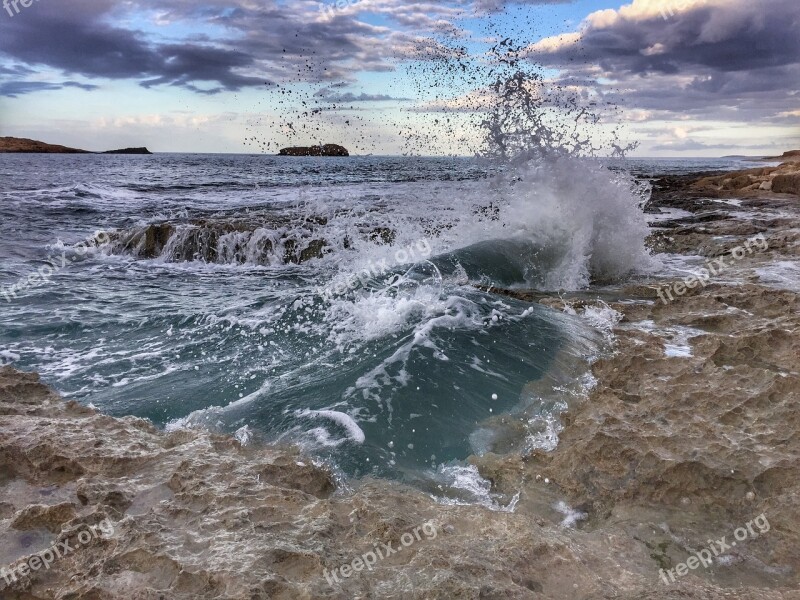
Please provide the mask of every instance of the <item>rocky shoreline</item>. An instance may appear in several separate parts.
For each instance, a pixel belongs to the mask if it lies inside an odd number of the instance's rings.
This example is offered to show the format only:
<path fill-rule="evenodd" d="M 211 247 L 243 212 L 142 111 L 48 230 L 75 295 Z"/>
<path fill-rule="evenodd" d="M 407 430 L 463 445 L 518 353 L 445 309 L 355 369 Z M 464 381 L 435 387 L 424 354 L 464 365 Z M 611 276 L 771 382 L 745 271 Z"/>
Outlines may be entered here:
<path fill-rule="evenodd" d="M 775 191 L 774 179 L 797 171 L 790 164 L 766 173 L 706 174 L 682 178 L 659 178 L 648 209 L 654 217 L 650 246 L 684 261 L 693 255 L 698 269 L 708 259 L 727 259 L 729 267 L 667 302 L 658 293 L 685 280 L 680 271 L 603 292 L 603 304 L 587 293 L 563 297 L 528 296 L 559 311 L 614 310 L 615 352 L 593 364 L 594 389 L 566 413 L 558 447 L 551 453 L 482 456 L 469 459 L 511 511 L 436 502 L 428 494 L 389 481 L 365 480 L 342 487 L 329 472 L 289 448 L 243 446 L 235 439 L 197 431 L 162 432 L 140 418 L 111 418 L 74 402 L 64 402 L 33 375 L 0 368 L 0 550 L 0 596 L 4 599 L 314 599 L 318 598 L 479 599 L 800 599 L 800 228 L 800 197 Z M 72 552 L 36 569 L 31 558 L 72 539 Z M 755 235 L 763 237 L 766 247 L 733 260 L 728 257 Z M 106 523 L 114 530 L 83 545 L 73 542 L 82 532 Z"/>

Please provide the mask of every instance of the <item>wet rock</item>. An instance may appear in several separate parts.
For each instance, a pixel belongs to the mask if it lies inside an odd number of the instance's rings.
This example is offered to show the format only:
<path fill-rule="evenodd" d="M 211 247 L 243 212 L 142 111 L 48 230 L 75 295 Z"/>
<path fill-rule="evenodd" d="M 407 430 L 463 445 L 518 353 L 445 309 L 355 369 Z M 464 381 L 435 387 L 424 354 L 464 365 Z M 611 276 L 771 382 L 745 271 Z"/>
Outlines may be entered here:
<path fill-rule="evenodd" d="M 777 175 L 772 179 L 770 191 L 777 193 L 785 193 L 800 196 L 800 172 L 794 173 Z"/>
<path fill-rule="evenodd" d="M 185 224 L 157 223 L 122 231 L 107 233 L 111 241 L 110 251 L 115 254 L 131 255 L 143 259 L 160 259 L 170 262 L 202 261 L 210 263 L 235 264 L 271 264 L 275 261 L 287 264 L 301 264 L 324 256 L 334 250 L 318 229 L 328 223 L 325 217 L 310 217 L 304 220 L 303 229 L 288 228 L 286 223 L 265 223 L 261 221 L 227 220 L 194 220 Z M 394 242 L 395 231 L 386 227 L 364 227 L 359 232 L 363 239 L 377 243 L 390 244 Z M 339 242 L 345 250 L 353 246 L 350 239 L 346 237 Z"/>
<path fill-rule="evenodd" d="M 25 530 L 40 528 L 45 528 L 54 533 L 60 532 L 63 525 L 74 518 L 76 514 L 74 504 L 67 502 L 52 506 L 36 505 L 30 505 L 26 507 L 14 516 L 11 525 L 14 529 Z"/>
<path fill-rule="evenodd" d="M 658 212 L 659 207 L 678 208 L 692 212 L 720 206 L 713 199 L 742 198 L 750 198 L 754 199 L 775 198 L 782 194 L 799 195 L 798 184 L 800 176 L 800 161 L 790 160 L 776 167 L 763 167 L 734 172 L 710 172 L 676 176 L 665 176 L 654 179 L 652 193 L 647 205 L 648 212 Z"/>
<path fill-rule="evenodd" d="M 396 234 L 394 230 L 386 227 L 378 227 L 369 232 L 368 237 L 369 241 L 378 242 L 388 245 L 393 244 L 396 238 Z"/>

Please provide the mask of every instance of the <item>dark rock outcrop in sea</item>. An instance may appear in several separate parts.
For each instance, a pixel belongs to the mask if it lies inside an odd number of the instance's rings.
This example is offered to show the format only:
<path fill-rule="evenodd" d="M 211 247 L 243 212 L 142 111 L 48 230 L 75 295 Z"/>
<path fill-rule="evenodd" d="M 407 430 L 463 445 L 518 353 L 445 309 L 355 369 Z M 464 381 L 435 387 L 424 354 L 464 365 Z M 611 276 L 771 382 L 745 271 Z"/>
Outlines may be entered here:
<path fill-rule="evenodd" d="M 279 156 L 303 156 L 348 157 L 349 153 L 347 149 L 339 145 L 333 144 L 327 144 L 318 146 L 302 147 L 292 147 L 284 148 L 279 151 Z"/>
<path fill-rule="evenodd" d="M 274 217 L 270 219 L 234 218 L 197 219 L 186 222 L 163 222 L 134 227 L 124 230 L 106 232 L 110 240 L 109 253 L 145 259 L 159 258 L 166 262 L 202 261 L 208 263 L 237 264 L 300 264 L 323 257 L 333 251 L 335 246 L 345 250 L 351 247 L 352 239 L 346 235 L 338 240 L 327 238 L 321 228 L 326 222 L 325 217 L 309 217 L 299 224 L 291 223 Z M 364 225 L 356 234 L 366 240 L 390 243 L 395 235 L 391 229 L 380 226 Z"/>
<path fill-rule="evenodd" d="M 158 223 L 116 232 L 110 232 L 111 252 L 147 259 L 161 258 L 168 262 L 203 261 L 208 263 L 245 264 L 270 264 L 275 261 L 287 264 L 300 264 L 315 258 L 320 258 L 329 250 L 327 242 L 323 239 L 314 237 L 313 228 L 300 233 L 296 233 L 266 228 L 261 224 L 232 220 L 199 220 L 186 224 Z"/>
<path fill-rule="evenodd" d="M 137 147 L 133 148 L 129 148 L 114 150 L 103 152 L 103 154 L 112 154 L 135 155 L 148 155 L 153 154 L 145 147 Z"/>

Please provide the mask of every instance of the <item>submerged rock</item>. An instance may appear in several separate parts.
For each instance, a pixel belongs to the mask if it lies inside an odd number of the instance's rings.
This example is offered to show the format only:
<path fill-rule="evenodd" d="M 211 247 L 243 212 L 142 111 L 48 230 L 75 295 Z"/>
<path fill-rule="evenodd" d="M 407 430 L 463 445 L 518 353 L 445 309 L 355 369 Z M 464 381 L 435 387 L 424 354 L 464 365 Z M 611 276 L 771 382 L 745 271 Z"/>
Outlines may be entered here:
<path fill-rule="evenodd" d="M 770 190 L 775 193 L 780 193 L 793 194 L 800 197 L 800 168 L 797 172 L 776 175 L 772 180 Z"/>
<path fill-rule="evenodd" d="M 130 255 L 142 259 L 161 259 L 167 262 L 203 261 L 208 263 L 269 265 L 274 264 L 300 264 L 323 257 L 333 251 L 336 244 L 327 238 L 323 229 L 327 222 L 323 217 L 309 217 L 298 227 L 276 220 L 270 221 L 234 219 L 198 219 L 183 223 L 155 223 L 107 233 L 111 241 L 110 250 L 112 254 Z M 395 232 L 389 228 L 365 226 L 358 232 L 364 239 L 379 243 L 389 244 L 394 241 Z M 346 250 L 351 247 L 352 240 L 345 235 L 339 241 L 339 247 Z"/>

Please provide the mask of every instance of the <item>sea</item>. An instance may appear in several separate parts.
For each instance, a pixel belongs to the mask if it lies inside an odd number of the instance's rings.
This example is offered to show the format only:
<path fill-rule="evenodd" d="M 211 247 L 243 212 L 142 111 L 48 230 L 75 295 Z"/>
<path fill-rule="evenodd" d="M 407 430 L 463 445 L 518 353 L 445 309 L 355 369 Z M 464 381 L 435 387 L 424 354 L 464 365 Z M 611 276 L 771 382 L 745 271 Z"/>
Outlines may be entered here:
<path fill-rule="evenodd" d="M 146 156 L 92 155 L 0 155 L 0 363 L 41 374 L 42 380 L 63 395 L 112 415 L 144 417 L 164 429 L 197 428 L 234 435 L 245 445 L 295 444 L 314 460 L 329 466 L 344 485 L 366 476 L 395 479 L 420 486 L 450 501 L 495 502 L 467 458 L 475 454 L 550 450 L 557 444 L 561 413 L 591 390 L 590 364 L 609 350 L 615 312 L 599 308 L 580 314 L 543 305 L 521 291 L 557 298 L 567 292 L 605 290 L 653 275 L 660 263 L 644 246 L 649 220 L 643 209 L 653 175 L 751 167 L 744 159 L 631 159 L 608 161 L 563 158 L 510 167 L 471 158 L 376 157 L 309 158 L 257 155 L 157 154 Z"/>

